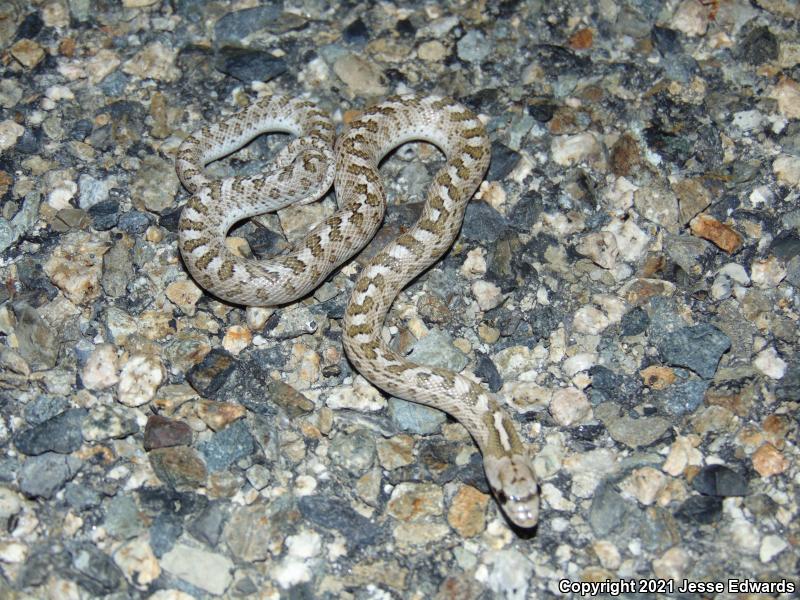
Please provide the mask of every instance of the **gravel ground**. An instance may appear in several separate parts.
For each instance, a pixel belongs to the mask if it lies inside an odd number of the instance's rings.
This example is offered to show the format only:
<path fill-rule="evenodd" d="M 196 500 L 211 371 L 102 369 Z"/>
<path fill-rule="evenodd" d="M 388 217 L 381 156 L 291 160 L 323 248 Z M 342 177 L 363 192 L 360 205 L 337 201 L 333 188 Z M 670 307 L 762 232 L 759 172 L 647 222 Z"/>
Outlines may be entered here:
<path fill-rule="evenodd" d="M 0 598 L 390 598 L 449 599 L 580 597 L 581 581 L 608 598 L 701 597 L 696 583 L 723 582 L 702 596 L 767 598 L 800 584 L 798 451 L 800 236 L 800 7 L 798 0 L 619 0 L 375 3 L 292 0 L 271 3 L 182 0 L 3 0 L 0 4 L 0 502 Z M 387 323 L 394 346 L 421 362 L 473 373 L 505 398 L 533 454 L 542 485 L 543 515 L 535 531 L 514 531 L 489 495 L 479 454 L 463 427 L 441 413 L 383 395 L 353 371 L 341 349 L 341 316 L 360 263 L 413 220 L 441 156 L 431 146 L 411 143 L 392 155 L 381 167 L 392 205 L 377 240 L 308 298 L 281 309 L 246 309 L 217 301 L 191 282 L 176 250 L 177 217 L 188 196 L 174 173 L 174 152 L 189 132 L 270 92 L 310 96 L 343 127 L 365 106 L 395 92 L 451 94 L 482 115 L 492 138 L 492 165 L 450 253 L 399 296 Z M 336 205 L 332 191 L 322 202 L 241 223 L 231 234 L 238 252 L 260 256 L 282 251 Z M 287 138 L 273 134 L 208 168 L 217 175 L 262 172 Z"/>

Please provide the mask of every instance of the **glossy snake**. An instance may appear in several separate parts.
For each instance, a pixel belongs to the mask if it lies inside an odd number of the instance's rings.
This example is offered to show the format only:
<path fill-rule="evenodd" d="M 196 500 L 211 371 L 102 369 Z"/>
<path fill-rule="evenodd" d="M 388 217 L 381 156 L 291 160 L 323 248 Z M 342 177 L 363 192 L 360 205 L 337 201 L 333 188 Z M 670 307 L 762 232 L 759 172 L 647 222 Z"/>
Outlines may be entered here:
<path fill-rule="evenodd" d="M 179 249 L 190 272 L 200 285 L 224 300 L 243 305 L 270 306 L 284 304 L 305 296 L 322 282 L 328 274 L 363 248 L 379 228 L 386 208 L 386 198 L 377 167 L 383 157 L 399 145 L 416 139 L 433 143 L 445 153 L 447 162 L 435 175 L 420 217 L 412 228 L 393 240 L 364 267 L 347 306 L 343 324 L 343 342 L 347 355 L 358 371 L 377 386 L 392 395 L 447 411 L 466 427 L 482 451 L 487 480 L 502 509 L 517 526 L 528 528 L 536 524 L 539 510 L 538 488 L 530 460 L 515 428 L 496 397 L 471 379 L 443 369 L 411 363 L 388 347 L 381 334 L 383 323 L 396 295 L 414 278 L 438 260 L 451 245 L 459 232 L 466 205 L 482 180 L 490 160 L 490 144 L 481 121 L 465 107 L 447 98 L 410 95 L 390 98 L 364 111 L 334 144 L 334 126 L 312 102 L 277 96 L 260 100 L 246 110 L 193 133 L 181 144 L 175 165 L 180 178 L 191 194 L 179 222 Z M 225 246 L 224 237 L 235 222 L 297 202 L 312 202 L 326 193 L 333 180 L 340 210 L 314 227 L 290 252 L 264 260 L 245 259 L 234 254 Z M 277 155 L 271 174 L 215 180 L 204 174 L 205 165 L 234 151 L 263 132 L 288 132 L 298 136 Z"/>

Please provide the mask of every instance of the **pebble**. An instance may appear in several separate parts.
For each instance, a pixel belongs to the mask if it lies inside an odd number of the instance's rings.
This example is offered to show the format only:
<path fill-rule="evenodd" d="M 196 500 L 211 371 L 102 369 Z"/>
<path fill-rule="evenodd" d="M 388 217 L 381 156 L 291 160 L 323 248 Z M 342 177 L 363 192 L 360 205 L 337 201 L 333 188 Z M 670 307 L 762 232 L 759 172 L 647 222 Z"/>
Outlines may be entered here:
<path fill-rule="evenodd" d="M 198 449 L 204 456 L 209 471 L 220 471 L 226 469 L 237 460 L 250 456 L 256 449 L 254 440 L 244 420 L 239 420 L 214 434 L 209 441 L 198 445 Z"/>
<path fill-rule="evenodd" d="M 582 133 L 572 136 L 554 136 L 551 146 L 551 157 L 554 162 L 562 166 L 571 166 L 585 161 L 591 161 L 596 159 L 602 154 L 601 146 L 596 137 L 591 133 Z"/>
<path fill-rule="evenodd" d="M 26 128 L 11 120 L 5 120 L 0 122 L 0 150 L 4 151 L 8 150 L 14 146 L 19 138 L 24 134 Z"/>
<path fill-rule="evenodd" d="M 578 332 L 592 335 L 596 335 L 600 333 L 610 325 L 610 321 L 607 315 L 600 310 L 592 306 L 587 306 L 582 307 L 576 311 L 573 320 L 573 329 Z"/>
<path fill-rule="evenodd" d="M 395 487 L 387 504 L 387 513 L 397 520 L 416 522 L 422 521 L 427 522 L 430 518 L 442 515 L 444 503 L 442 488 L 435 484 L 423 483 L 408 483 L 404 482 Z"/>
<path fill-rule="evenodd" d="M 176 577 L 185 581 L 195 587 L 211 594 L 218 595 L 224 594 L 232 580 L 231 572 L 234 567 L 233 562 L 226 556 L 190 546 L 184 543 L 178 543 L 167 553 L 161 557 L 161 568 Z"/>
<path fill-rule="evenodd" d="M 26 495 L 32 498 L 41 498 L 48 499 L 53 497 L 57 491 L 61 489 L 65 483 L 74 477 L 81 465 L 81 461 L 70 455 L 63 455 L 49 452 L 26 459 L 19 473 L 18 479 L 20 490 Z"/>
<path fill-rule="evenodd" d="M 788 468 L 790 463 L 776 447 L 767 442 L 760 446 L 752 457 L 753 468 L 763 477 L 769 477 L 782 473 Z"/>
<path fill-rule="evenodd" d="M 717 328 L 708 324 L 700 324 L 689 327 L 684 327 L 667 334 L 657 342 L 657 347 L 662 358 L 667 364 L 689 368 L 702 377 L 709 379 L 713 377 L 721 357 L 731 346 L 731 341 L 724 333 Z"/>
<path fill-rule="evenodd" d="M 80 448 L 83 441 L 81 434 L 81 424 L 88 413 L 83 409 L 70 409 L 31 428 L 17 433 L 14 437 L 14 444 L 19 451 L 29 456 L 38 455 L 48 452 L 54 452 L 62 454 L 68 454 Z"/>
<path fill-rule="evenodd" d="M 252 82 L 268 82 L 287 71 L 288 67 L 287 62 L 282 58 L 265 51 L 226 47 L 221 50 L 217 56 L 215 66 L 217 70 L 238 80 L 248 84 Z"/>
<path fill-rule="evenodd" d="M 510 600 L 524 600 L 527 596 L 528 588 L 533 576 L 533 565 L 528 558 L 516 549 L 506 549 L 492 552 L 486 558 L 487 562 L 492 565 L 487 581 L 489 588 L 496 593 Z"/>
<path fill-rule="evenodd" d="M 778 356 L 774 347 L 769 346 L 758 353 L 754 359 L 753 364 L 758 370 L 769 378 L 778 380 L 783 378 L 786 374 L 787 366 L 786 362 Z"/>
<path fill-rule="evenodd" d="M 118 400 L 123 404 L 130 407 L 138 407 L 151 401 L 155 396 L 157 390 L 165 376 L 164 369 L 159 359 L 151 355 L 134 355 L 123 366 L 120 374 L 118 388 Z"/>
<path fill-rule="evenodd" d="M 20 356 L 27 364 L 31 371 L 37 371 L 51 369 L 56 365 L 60 349 L 60 343 L 55 331 L 50 327 L 36 310 L 24 302 L 13 304 L 13 316 L 16 321 L 14 331 L 17 341 L 17 350 Z"/>
<path fill-rule="evenodd" d="M 762 541 L 759 551 L 759 558 L 762 563 L 769 563 L 778 555 L 788 547 L 788 543 L 777 535 L 771 534 L 765 536 Z"/>
<path fill-rule="evenodd" d="M 500 305 L 503 300 L 503 295 L 500 288 L 490 282 L 482 280 L 473 281 L 471 288 L 473 296 L 475 297 L 481 310 L 488 311 Z"/>
<path fill-rule="evenodd" d="M 122 70 L 126 73 L 142 79 L 152 79 L 157 81 L 172 82 L 180 78 L 182 72 L 174 65 L 177 57 L 177 51 L 157 40 L 145 46 L 132 58 L 123 64 Z"/>
<path fill-rule="evenodd" d="M 790 186 L 796 186 L 800 185 L 800 157 L 782 155 L 775 159 L 772 164 L 773 172 L 779 181 L 785 185 Z M 0 130 L 0 146 L 2 146 L 2 133 Z"/>
<path fill-rule="evenodd" d="M 697 236 L 710 241 L 723 250 L 730 254 L 735 253 L 741 246 L 743 242 L 742 236 L 730 227 L 720 222 L 711 216 L 706 214 L 700 214 L 691 220 L 690 225 L 692 233 Z"/>
<path fill-rule="evenodd" d="M 697 473 L 692 480 L 692 486 L 695 490 L 704 495 L 724 497 L 741 496 L 747 495 L 748 491 L 747 480 L 735 471 L 723 465 L 715 464 L 706 466 Z"/>
<path fill-rule="evenodd" d="M 186 316 L 194 316 L 196 313 L 196 306 L 203 294 L 202 290 L 192 281 L 188 279 L 183 279 L 170 283 L 165 290 L 166 297 L 182 311 Z"/>
<path fill-rule="evenodd" d="M 591 420 L 591 406 L 585 394 L 581 391 L 575 388 L 565 388 L 554 391 L 549 407 L 550 413 L 558 425 L 568 427 Z"/>
<path fill-rule="evenodd" d="M 346 54 L 336 60 L 333 66 L 334 73 L 341 79 L 353 96 L 373 97 L 385 95 L 387 89 L 383 73 L 372 63 L 360 56 L 353 54 Z"/>
<path fill-rule="evenodd" d="M 660 439 L 670 428 L 671 422 L 663 417 L 643 417 L 636 419 L 625 417 L 610 420 L 606 423 L 609 433 L 614 440 L 632 448 L 648 446 Z"/>
<path fill-rule="evenodd" d="M 354 476 L 359 476 L 372 466 L 376 452 L 376 446 L 373 434 L 365 429 L 358 429 L 350 433 L 341 432 L 334 436 L 330 443 L 329 455 L 333 464 L 343 468 Z"/>
<path fill-rule="evenodd" d="M 797 107 L 800 103 L 800 84 L 787 76 L 782 76 L 779 81 L 770 92 L 770 97 L 776 100 L 778 104 L 778 111 L 785 117 L 789 119 L 800 119 L 800 108 Z"/>
<path fill-rule="evenodd" d="M 103 265 L 103 256 L 110 246 L 104 238 L 84 232 L 73 232 L 66 235 L 62 243 L 53 252 L 44 265 L 44 271 L 52 282 L 56 286 L 66 295 L 69 300 L 78 305 L 88 303 L 98 298 L 102 291 L 100 283 Z"/>
<path fill-rule="evenodd" d="M 93 350 L 88 359 L 81 373 L 81 379 L 84 386 L 90 390 L 104 390 L 117 384 L 119 380 L 116 366 L 117 356 L 113 345 L 109 344 L 98 344 Z"/>
<path fill-rule="evenodd" d="M 624 480 L 620 484 L 620 489 L 624 495 L 635 498 L 639 503 L 645 506 L 649 506 L 654 503 L 659 493 L 666 483 L 666 478 L 661 472 L 654 468 L 650 467 L 645 467 L 635 470 Z"/>
<path fill-rule="evenodd" d="M 136 415 L 126 408 L 118 405 L 102 406 L 90 411 L 89 415 L 82 423 L 81 431 L 84 441 L 99 441 L 109 439 L 118 439 L 126 437 L 139 431 Z"/>
<path fill-rule="evenodd" d="M 457 51 L 458 57 L 464 61 L 478 63 L 484 60 L 492 52 L 492 44 L 488 41 L 483 33 L 477 30 L 471 30 L 459 40 L 457 44 Z"/>
<path fill-rule="evenodd" d="M 23 38 L 19 40 L 11 46 L 10 51 L 12 56 L 24 67 L 28 69 L 32 69 L 44 59 L 45 53 L 42 47 L 33 40 Z"/>
<path fill-rule="evenodd" d="M 751 266 L 751 279 L 753 284 L 761 288 L 773 288 L 779 285 L 782 280 L 786 277 L 787 272 L 782 262 L 773 255 L 765 259 L 756 259 Z"/>
<path fill-rule="evenodd" d="M 607 231 L 603 232 L 595 232 L 585 235 L 575 248 L 578 253 L 588 257 L 596 264 L 606 269 L 611 269 L 615 266 L 619 251 L 617 244 L 616 237 L 610 232 Z"/>
<path fill-rule="evenodd" d="M 662 580 L 682 581 L 685 577 L 687 571 L 691 564 L 691 558 L 688 552 L 679 546 L 675 546 L 667 551 L 658 558 L 653 561 L 653 571 L 656 577 Z"/>
<path fill-rule="evenodd" d="M 392 420 L 400 430 L 422 435 L 428 435 L 438 431 L 447 418 L 446 414 L 442 411 L 415 403 L 392 397 L 388 401 L 389 413 Z"/>
<path fill-rule="evenodd" d="M 188 424 L 184 422 L 175 420 L 157 414 L 149 416 L 145 427 L 143 443 L 145 450 L 150 450 L 175 446 L 187 446 L 191 444 L 192 440 L 192 431 Z"/>
<path fill-rule="evenodd" d="M 447 520 L 451 527 L 457 531 L 462 537 L 467 538 L 477 536 L 486 529 L 486 512 L 491 496 L 480 491 L 470 485 L 462 485 L 454 495 L 447 513 Z"/>
<path fill-rule="evenodd" d="M 148 455 L 153 470 L 159 479 L 171 488 L 194 488 L 205 484 L 207 477 L 207 468 L 205 462 L 195 450 L 186 446 L 176 446 L 172 447 L 163 447 L 151 450 Z"/>

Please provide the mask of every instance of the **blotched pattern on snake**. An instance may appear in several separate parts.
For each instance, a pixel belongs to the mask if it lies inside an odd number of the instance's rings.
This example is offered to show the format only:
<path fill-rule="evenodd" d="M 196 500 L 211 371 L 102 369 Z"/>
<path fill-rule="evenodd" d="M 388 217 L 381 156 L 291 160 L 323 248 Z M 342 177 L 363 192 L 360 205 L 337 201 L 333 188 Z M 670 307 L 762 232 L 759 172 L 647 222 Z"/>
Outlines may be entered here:
<path fill-rule="evenodd" d="M 434 175 L 421 216 L 411 229 L 394 239 L 363 268 L 347 306 L 343 324 L 343 342 L 347 355 L 357 370 L 374 384 L 392 395 L 448 412 L 467 428 L 482 452 L 488 483 L 505 513 L 518 527 L 532 527 L 537 522 L 539 509 L 538 489 L 530 459 L 513 423 L 494 395 L 467 377 L 442 369 L 411 363 L 388 347 L 380 332 L 395 296 L 414 278 L 438 260 L 452 244 L 460 229 L 466 205 L 482 180 L 490 160 L 490 143 L 481 121 L 463 105 L 443 97 L 410 95 L 393 97 L 365 110 L 334 143 L 334 126 L 312 102 L 277 96 L 256 101 L 250 108 L 191 134 L 179 148 L 175 169 L 192 196 L 184 207 L 179 224 L 179 247 L 187 268 L 201 286 L 224 300 L 243 305 L 270 306 L 288 303 L 308 294 L 336 268 L 367 245 L 382 222 L 387 203 L 377 166 L 385 155 L 403 143 L 414 140 L 431 142 L 444 152 L 447 163 Z M 233 254 L 223 243 L 229 229 L 237 221 L 297 202 L 312 202 L 325 194 L 333 180 L 340 210 L 314 227 L 290 252 L 262 260 L 246 259 Z M 262 133 L 272 131 L 288 132 L 298 136 L 277 155 L 271 174 L 215 180 L 204 174 L 205 165 L 234 151 Z"/>

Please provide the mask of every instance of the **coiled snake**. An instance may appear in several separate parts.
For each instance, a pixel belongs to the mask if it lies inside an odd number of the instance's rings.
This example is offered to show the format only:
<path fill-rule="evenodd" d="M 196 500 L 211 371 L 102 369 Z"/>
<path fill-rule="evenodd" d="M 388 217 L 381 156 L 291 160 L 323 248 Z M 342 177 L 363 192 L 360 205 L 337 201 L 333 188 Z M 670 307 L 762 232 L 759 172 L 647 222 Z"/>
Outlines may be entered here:
<path fill-rule="evenodd" d="M 377 165 L 386 154 L 406 141 L 421 140 L 435 144 L 446 154 L 446 164 L 434 175 L 421 216 L 412 228 L 389 243 L 362 270 L 346 309 L 343 326 L 343 343 L 349 359 L 361 374 L 389 394 L 448 412 L 467 428 L 482 452 L 488 483 L 505 514 L 518 526 L 528 528 L 536 524 L 539 510 L 538 488 L 529 457 L 512 422 L 494 395 L 472 380 L 444 369 L 411 363 L 385 345 L 380 331 L 395 296 L 414 278 L 438 260 L 452 244 L 461 227 L 466 205 L 482 180 L 490 160 L 490 144 L 483 125 L 473 113 L 455 101 L 441 97 L 408 95 L 393 97 L 365 110 L 334 143 L 335 131 L 329 118 L 311 102 L 276 96 L 257 101 L 246 110 L 193 133 L 180 146 L 176 161 L 177 174 L 192 195 L 183 209 L 179 223 L 179 247 L 187 268 L 201 286 L 224 300 L 242 305 L 271 306 L 288 303 L 311 292 L 337 267 L 367 245 L 381 224 L 386 207 L 386 199 Z M 312 202 L 325 194 L 333 181 L 340 210 L 314 227 L 290 252 L 263 260 L 241 258 L 230 251 L 223 240 L 235 222 L 297 202 Z M 204 173 L 205 164 L 231 153 L 261 133 L 273 131 L 287 132 L 298 136 L 277 155 L 272 174 L 214 180 Z"/>

